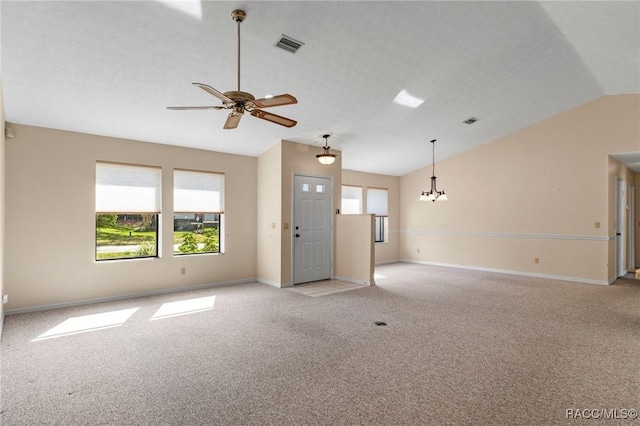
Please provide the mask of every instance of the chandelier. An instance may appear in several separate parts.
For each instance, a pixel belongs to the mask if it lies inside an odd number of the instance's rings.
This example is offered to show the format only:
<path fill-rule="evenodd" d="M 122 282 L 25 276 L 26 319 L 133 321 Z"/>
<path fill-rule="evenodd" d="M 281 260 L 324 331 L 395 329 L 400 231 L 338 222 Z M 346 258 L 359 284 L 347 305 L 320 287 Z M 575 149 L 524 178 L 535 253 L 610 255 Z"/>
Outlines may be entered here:
<path fill-rule="evenodd" d="M 448 199 L 444 191 L 438 191 L 436 187 L 435 164 L 435 144 L 436 140 L 435 139 L 431 141 L 432 145 L 432 154 L 433 152 L 432 167 L 431 188 L 428 192 L 422 191 L 418 201 L 430 201 L 435 202 L 436 200 L 441 201 L 445 201 Z"/>

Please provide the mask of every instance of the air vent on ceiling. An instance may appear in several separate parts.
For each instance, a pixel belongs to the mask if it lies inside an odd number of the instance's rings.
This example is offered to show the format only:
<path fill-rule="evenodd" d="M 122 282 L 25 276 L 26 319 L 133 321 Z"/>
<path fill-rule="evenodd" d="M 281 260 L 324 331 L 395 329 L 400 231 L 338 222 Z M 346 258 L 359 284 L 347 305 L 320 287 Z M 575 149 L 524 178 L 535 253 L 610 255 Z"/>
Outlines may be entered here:
<path fill-rule="evenodd" d="M 291 53 L 296 53 L 299 48 L 304 45 L 304 43 L 296 40 L 286 35 L 282 35 L 275 44 L 275 46 L 287 51 Z"/>
<path fill-rule="evenodd" d="M 478 119 L 474 117 L 471 117 L 466 120 L 463 121 L 463 123 L 470 125 L 478 121 Z"/>

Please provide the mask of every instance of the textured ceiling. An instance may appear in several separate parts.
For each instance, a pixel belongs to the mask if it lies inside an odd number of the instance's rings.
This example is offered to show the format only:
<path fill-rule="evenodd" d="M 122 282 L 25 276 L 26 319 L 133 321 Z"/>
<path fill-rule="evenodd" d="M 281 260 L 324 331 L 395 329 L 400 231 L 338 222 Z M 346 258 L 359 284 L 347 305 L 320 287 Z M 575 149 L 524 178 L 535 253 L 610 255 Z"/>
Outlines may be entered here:
<path fill-rule="evenodd" d="M 320 147 L 323 143 L 322 134 L 331 133 L 330 146 L 342 150 L 343 168 L 399 176 L 431 163 L 430 139 L 437 139 L 436 156 L 439 160 L 505 135 L 603 95 L 640 92 L 640 2 L 312 2 L 127 1 L 15 2 L 3 0 L 0 6 L 2 39 L 1 68 L 7 121 L 38 126 L 256 156 L 283 138 Z M 289 92 L 300 103 L 269 110 L 299 121 L 291 130 L 247 115 L 236 130 L 222 130 L 227 111 L 168 111 L 166 105 L 218 105 L 217 99 L 190 84 L 194 82 L 206 83 L 223 92 L 236 89 L 236 26 L 229 14 L 238 7 L 249 15 L 242 25 L 242 89 L 258 97 Z M 282 33 L 306 43 L 295 55 L 273 46 Z M 414 110 L 392 101 L 402 89 L 426 101 Z M 461 123 L 472 115 L 480 120 L 471 126 Z"/>

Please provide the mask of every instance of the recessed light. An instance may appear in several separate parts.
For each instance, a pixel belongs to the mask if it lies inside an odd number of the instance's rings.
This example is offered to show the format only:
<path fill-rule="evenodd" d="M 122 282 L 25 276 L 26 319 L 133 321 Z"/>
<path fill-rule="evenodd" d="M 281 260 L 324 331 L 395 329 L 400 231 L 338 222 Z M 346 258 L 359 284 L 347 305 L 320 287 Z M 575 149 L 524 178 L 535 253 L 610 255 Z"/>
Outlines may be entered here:
<path fill-rule="evenodd" d="M 410 94 L 406 90 L 402 89 L 398 94 L 393 101 L 398 104 L 412 108 L 416 108 L 424 103 L 424 99 L 421 99 Z"/>

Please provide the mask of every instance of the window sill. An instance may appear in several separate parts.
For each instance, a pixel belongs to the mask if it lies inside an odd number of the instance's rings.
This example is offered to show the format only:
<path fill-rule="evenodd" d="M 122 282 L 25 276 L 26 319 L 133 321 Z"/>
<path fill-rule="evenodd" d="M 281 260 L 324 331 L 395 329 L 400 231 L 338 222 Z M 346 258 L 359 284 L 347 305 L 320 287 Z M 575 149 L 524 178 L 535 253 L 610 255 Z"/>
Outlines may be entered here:
<path fill-rule="evenodd" d="M 145 257 L 125 258 L 103 259 L 94 259 L 94 262 L 98 264 L 108 263 L 121 262 L 136 261 L 161 259 L 161 257 L 159 256 L 151 256 L 149 257 Z"/>
<path fill-rule="evenodd" d="M 225 253 L 221 252 L 209 252 L 205 253 L 173 253 L 173 257 L 175 257 L 195 256 L 211 255 L 215 256 L 222 255 Z"/>

